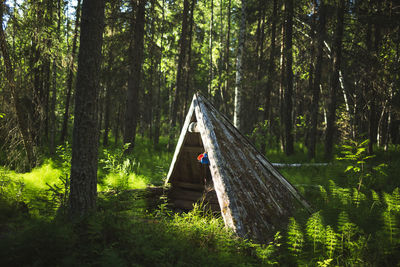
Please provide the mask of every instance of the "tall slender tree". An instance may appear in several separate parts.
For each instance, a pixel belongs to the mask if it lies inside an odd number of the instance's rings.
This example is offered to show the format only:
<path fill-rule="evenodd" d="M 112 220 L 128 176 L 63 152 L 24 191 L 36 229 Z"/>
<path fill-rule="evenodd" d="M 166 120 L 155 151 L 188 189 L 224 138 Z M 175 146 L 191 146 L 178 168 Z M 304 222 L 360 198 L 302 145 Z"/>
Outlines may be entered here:
<path fill-rule="evenodd" d="M 97 189 L 97 175 L 98 145 L 99 135 L 98 128 L 97 99 L 98 99 L 101 63 L 102 36 L 104 27 L 104 16 L 105 0 L 83 0 L 82 7 L 82 18 L 80 43 L 75 101 L 75 115 L 73 132 L 70 193 L 69 200 L 69 213 L 72 218 L 78 218 L 86 215 L 95 209 L 96 205 Z"/>
<path fill-rule="evenodd" d="M 243 56 L 245 43 L 246 31 L 246 0 L 242 0 L 241 15 L 241 20 L 239 32 L 238 43 L 238 49 L 236 61 L 236 74 L 235 89 L 234 112 L 234 119 L 233 117 L 234 126 L 240 130 L 241 130 L 241 117 L 242 101 L 243 79 Z"/>
<path fill-rule="evenodd" d="M 285 138 L 285 153 L 289 155 L 293 154 L 294 150 L 293 129 L 292 119 L 293 105 L 292 99 L 293 95 L 293 72 L 292 68 L 293 60 L 293 44 L 292 40 L 293 26 L 293 17 L 294 13 L 293 0 L 285 0 L 285 26 L 284 43 L 284 47 L 283 52 L 285 60 L 285 76 L 284 83 L 285 87 L 284 90 L 284 114 Z"/>
<path fill-rule="evenodd" d="M 344 27 L 345 0 L 339 0 L 339 5 L 337 9 L 337 18 L 335 34 L 333 46 L 333 71 L 331 81 L 330 95 L 328 107 L 328 113 L 326 134 L 325 145 L 325 159 L 332 159 L 333 147 L 333 141 L 335 130 L 337 93 L 339 89 L 339 73 L 341 65 L 342 53 L 342 43 Z"/>
<path fill-rule="evenodd" d="M 135 22 L 132 17 L 131 26 L 134 26 L 134 35 L 130 47 L 130 71 L 128 81 L 128 88 L 125 115 L 125 122 L 124 143 L 129 145 L 127 152 L 131 151 L 134 147 L 137 126 L 139 114 L 139 94 L 141 90 L 141 78 L 143 59 L 144 32 L 145 18 L 145 10 L 146 0 L 139 0 L 137 8 Z M 131 0 L 132 6 L 135 1 Z"/>
<path fill-rule="evenodd" d="M 168 149 L 171 150 L 178 116 L 178 112 L 181 101 L 181 95 L 184 88 L 185 82 L 184 66 L 187 55 L 188 35 L 188 18 L 190 5 L 189 4 L 189 0 L 184 0 L 183 7 L 182 23 L 180 39 L 179 40 L 179 53 L 177 69 L 176 82 L 176 86 L 173 99 L 172 108 L 170 116 L 170 124 L 171 124 L 169 136 Z"/>
<path fill-rule="evenodd" d="M 74 69 L 75 62 L 76 52 L 78 45 L 77 41 L 79 36 L 80 19 L 81 13 L 81 0 L 77 0 L 76 14 L 73 39 L 72 43 L 72 47 L 70 59 L 68 67 L 67 87 L 66 90 L 65 111 L 64 111 L 62 127 L 60 138 L 60 143 L 64 143 L 67 136 L 68 130 L 69 112 L 73 86 L 74 74 L 75 74 Z"/>
<path fill-rule="evenodd" d="M 325 37 L 325 30 L 326 18 L 325 5 L 324 0 L 319 1 L 320 4 L 318 10 L 319 17 L 318 24 L 318 28 L 317 49 L 317 53 L 315 69 L 314 80 L 312 84 L 312 91 L 311 116 L 311 125 L 309 145 L 308 150 L 308 154 L 309 158 L 314 158 L 316 153 L 317 132 L 318 122 L 319 107 L 320 95 L 320 91 L 322 71 L 323 56 L 323 52 Z"/>

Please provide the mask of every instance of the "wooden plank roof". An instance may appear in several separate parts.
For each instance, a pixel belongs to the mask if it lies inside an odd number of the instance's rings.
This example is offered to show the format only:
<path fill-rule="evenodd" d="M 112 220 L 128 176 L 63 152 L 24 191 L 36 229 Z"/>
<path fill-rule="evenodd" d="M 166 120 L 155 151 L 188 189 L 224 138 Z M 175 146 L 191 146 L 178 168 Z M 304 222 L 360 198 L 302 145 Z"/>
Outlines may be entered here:
<path fill-rule="evenodd" d="M 224 115 L 219 112 L 205 97 L 195 93 L 179 139 L 167 177 L 166 183 L 182 180 L 184 176 L 196 176 L 195 172 L 183 171 L 190 160 L 195 163 L 196 159 L 188 159 L 188 157 L 195 157 L 195 154 L 183 154 L 189 150 L 184 148 L 192 145 L 196 137 L 188 131 L 190 123 L 197 122 L 197 129 L 199 130 L 197 146 L 201 144 L 209 156 L 212 180 L 217 196 L 222 216 L 226 225 L 243 238 L 251 238 L 260 242 L 265 242 L 273 236 L 276 230 L 283 226 L 292 215 L 295 208 L 300 206 L 310 210 L 310 206 L 299 193 L 271 164 L 262 154 L 258 152 L 248 139 L 237 130 Z"/>

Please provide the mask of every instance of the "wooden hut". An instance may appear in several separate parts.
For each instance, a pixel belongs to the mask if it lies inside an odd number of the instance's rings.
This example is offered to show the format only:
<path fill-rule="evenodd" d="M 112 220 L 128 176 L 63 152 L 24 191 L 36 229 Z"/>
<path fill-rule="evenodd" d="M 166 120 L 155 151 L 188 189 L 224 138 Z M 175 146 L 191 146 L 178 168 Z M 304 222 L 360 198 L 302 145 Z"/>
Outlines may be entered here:
<path fill-rule="evenodd" d="M 203 96 L 195 93 L 180 135 L 167 178 L 166 183 L 170 183 L 169 198 L 172 204 L 177 208 L 190 209 L 195 202 L 200 201 L 208 202 L 212 209 L 220 212 L 226 225 L 232 229 L 241 237 L 248 238 L 261 242 L 269 240 L 280 227 L 284 226 L 297 207 L 310 209 L 308 204 L 299 193 L 243 135 Z M 204 152 L 208 154 L 209 164 L 203 164 L 198 161 L 198 155 Z"/>

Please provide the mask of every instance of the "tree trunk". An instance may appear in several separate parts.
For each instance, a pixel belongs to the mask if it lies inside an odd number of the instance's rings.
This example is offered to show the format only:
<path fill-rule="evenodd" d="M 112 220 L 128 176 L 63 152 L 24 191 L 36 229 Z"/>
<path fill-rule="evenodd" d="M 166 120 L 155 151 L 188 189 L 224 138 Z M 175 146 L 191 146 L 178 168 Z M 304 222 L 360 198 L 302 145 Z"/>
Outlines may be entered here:
<path fill-rule="evenodd" d="M 139 116 L 139 94 L 141 90 L 141 76 L 143 60 L 144 24 L 145 26 L 145 10 L 146 0 L 139 0 L 136 15 L 135 23 L 132 20 L 131 25 L 132 27 L 134 23 L 134 36 L 130 48 L 130 71 L 128 83 L 128 89 L 126 106 L 125 113 L 125 122 L 124 143 L 129 145 L 127 152 L 132 151 L 134 146 L 137 124 Z"/>
<path fill-rule="evenodd" d="M 213 63 L 213 34 L 214 14 L 214 4 L 213 0 L 211 0 L 211 16 L 209 32 L 209 73 L 208 92 L 208 96 L 210 100 L 212 97 L 212 90 L 213 92 L 212 83 L 214 78 Z"/>
<path fill-rule="evenodd" d="M 337 19 L 336 30 L 334 39 L 333 52 L 333 72 L 331 80 L 331 87 L 328 108 L 327 127 L 326 131 L 325 148 L 325 158 L 328 160 L 332 158 L 333 146 L 333 140 L 335 132 L 336 110 L 336 106 L 337 94 L 339 87 L 339 73 L 341 66 L 343 29 L 344 29 L 343 21 L 344 21 L 345 0 L 340 0 L 339 5 L 337 11 Z"/>
<path fill-rule="evenodd" d="M 276 38 L 277 11 L 277 0 L 273 0 L 273 11 L 271 21 L 271 39 L 269 59 L 268 66 L 268 71 L 267 80 L 265 88 L 265 97 L 263 117 L 263 124 L 269 119 L 271 107 L 270 108 L 271 98 L 271 93 L 273 90 L 273 83 L 276 65 L 275 64 L 276 42 L 275 40 Z M 266 146 L 266 142 L 264 141 L 261 146 L 261 153 L 265 153 Z M 273 122 L 269 122 L 270 128 Z M 265 137 L 268 133 L 264 132 Z"/>
<path fill-rule="evenodd" d="M 182 24 L 181 34 L 179 42 L 179 54 L 177 70 L 176 83 L 176 88 L 175 88 L 172 106 L 172 111 L 170 115 L 170 120 L 171 118 L 170 125 L 171 125 L 169 135 L 168 150 L 172 151 L 172 146 L 175 133 L 176 122 L 177 120 L 179 107 L 181 103 L 181 96 L 185 81 L 184 69 L 185 59 L 187 55 L 187 48 L 188 22 L 189 4 L 189 0 L 184 0 L 184 4 Z"/>
<path fill-rule="evenodd" d="M 230 57 L 230 41 L 231 21 L 231 0 L 228 0 L 228 6 L 227 11 L 228 15 L 227 22 L 227 28 L 226 45 L 225 49 L 224 62 L 225 80 L 224 85 L 221 90 L 221 109 L 223 113 L 227 113 L 227 108 L 226 103 L 227 99 L 226 95 L 229 88 L 229 81 L 230 63 L 229 65 Z"/>
<path fill-rule="evenodd" d="M 318 12 L 319 14 L 318 34 L 317 47 L 317 55 L 316 62 L 314 79 L 313 84 L 311 110 L 311 126 L 308 154 L 309 158 L 315 158 L 316 151 L 317 136 L 318 120 L 320 93 L 320 89 L 322 70 L 323 56 L 323 52 L 325 37 L 325 32 L 326 16 L 324 0 L 320 0 L 320 4 Z"/>
<path fill-rule="evenodd" d="M 185 76 L 185 90 L 184 103 L 184 107 L 182 111 L 182 115 L 184 115 L 187 112 L 190 99 L 189 93 L 189 89 L 191 86 L 190 82 L 191 80 L 191 70 L 192 50 L 193 33 L 194 15 L 194 9 L 196 1 L 197 0 L 192 0 L 191 5 L 190 12 L 189 25 L 189 29 L 188 52 L 187 59 L 185 62 L 186 75 Z M 182 116 L 181 123 L 182 125 L 183 121 L 183 116 Z"/>
<path fill-rule="evenodd" d="M 245 41 L 246 33 L 246 0 L 242 0 L 241 15 L 241 21 L 239 33 L 238 45 L 238 49 L 236 63 L 236 74 L 235 89 L 234 112 L 234 120 L 233 118 L 234 125 L 237 129 L 241 130 L 241 115 L 242 101 L 243 79 L 243 62 L 242 62 L 244 50 Z"/>
<path fill-rule="evenodd" d="M 61 133 L 60 140 L 61 143 L 64 143 L 68 133 L 68 127 L 69 113 L 70 103 L 72 92 L 73 81 L 74 75 L 74 62 L 76 55 L 77 43 L 79 24 L 80 26 L 81 0 L 77 0 L 76 16 L 74 32 L 70 62 L 69 62 L 67 82 L 67 90 L 66 97 L 65 108 Z"/>
<path fill-rule="evenodd" d="M 57 91 L 57 66 L 56 61 L 57 57 L 56 56 L 53 60 L 52 69 L 53 73 L 52 92 L 51 102 L 50 113 L 50 143 L 49 148 L 51 154 L 53 155 L 55 154 L 56 142 L 56 115 L 55 111 L 56 107 Z M 57 32 L 58 36 L 60 36 L 61 24 L 61 10 L 62 6 L 61 4 L 61 0 L 57 0 L 57 14 L 58 18 L 57 27 Z M 59 51 L 58 47 L 56 51 Z"/>
<path fill-rule="evenodd" d="M 293 59 L 292 42 L 293 20 L 293 0 L 285 0 L 285 19 L 286 21 L 285 26 L 284 45 L 285 69 L 285 81 L 284 104 L 284 114 L 285 136 L 285 152 L 288 156 L 294 153 L 292 116 L 293 106 L 292 100 L 293 92 L 293 72 L 292 67 Z"/>
<path fill-rule="evenodd" d="M 160 132 L 161 108 L 161 89 L 163 77 L 162 69 L 161 66 L 162 66 L 163 50 L 164 29 L 165 15 L 165 0 L 162 0 L 162 12 L 161 33 L 161 40 L 158 67 L 158 85 L 156 97 L 155 118 L 154 125 L 155 129 L 154 134 L 154 148 L 158 147 L 159 142 Z"/>
<path fill-rule="evenodd" d="M 368 125 L 369 123 L 368 132 L 369 143 L 368 146 L 368 153 L 372 155 L 373 153 L 373 145 L 377 142 L 378 130 L 378 123 L 379 119 L 378 114 L 378 99 L 377 88 L 374 88 L 374 81 L 378 79 L 377 75 L 376 64 L 372 64 L 370 67 L 371 73 L 369 82 L 370 84 L 370 101 L 368 119 Z M 381 40 L 381 33 L 380 26 L 377 22 L 374 25 L 374 45 L 372 53 L 373 62 L 378 62 L 379 54 L 379 47 Z M 380 16 L 380 1 L 377 1 L 377 15 Z M 372 79 L 370 78 L 375 77 Z"/>
<path fill-rule="evenodd" d="M 99 135 L 97 121 L 97 101 L 99 90 L 101 63 L 102 36 L 104 27 L 104 14 L 105 0 L 83 0 L 82 9 L 82 18 L 80 43 L 75 101 L 75 115 L 73 133 L 71 170 L 71 181 L 69 203 L 69 213 L 71 218 L 78 218 L 88 214 L 95 209 L 96 205 L 97 189 L 97 175 L 98 141 Z"/>
<path fill-rule="evenodd" d="M 258 4 L 259 6 L 259 14 L 257 30 L 257 41 L 256 48 L 257 58 L 256 81 L 256 86 L 253 87 L 253 92 L 251 104 L 253 108 L 248 110 L 252 113 L 248 113 L 250 120 L 251 124 L 248 126 L 252 127 L 248 130 L 252 131 L 253 129 L 259 121 L 259 113 L 260 101 L 259 99 L 263 88 L 264 82 L 263 82 L 265 75 L 266 68 L 265 67 L 264 51 L 265 33 L 265 23 L 266 3 L 262 0 L 260 0 Z"/>
<path fill-rule="evenodd" d="M 109 74 L 106 80 L 106 91 L 105 100 L 104 123 L 103 146 L 106 147 L 109 145 L 110 117 L 111 117 L 111 100 L 114 94 L 113 85 L 113 79 L 114 53 L 114 49 L 113 40 L 110 40 L 110 45 L 108 53 L 108 61 L 107 65 Z M 118 15 L 117 10 L 118 12 L 119 4 L 115 1 L 111 3 L 111 16 L 113 17 Z M 110 37 L 113 38 L 115 31 L 115 20 L 111 18 L 110 33 Z"/>

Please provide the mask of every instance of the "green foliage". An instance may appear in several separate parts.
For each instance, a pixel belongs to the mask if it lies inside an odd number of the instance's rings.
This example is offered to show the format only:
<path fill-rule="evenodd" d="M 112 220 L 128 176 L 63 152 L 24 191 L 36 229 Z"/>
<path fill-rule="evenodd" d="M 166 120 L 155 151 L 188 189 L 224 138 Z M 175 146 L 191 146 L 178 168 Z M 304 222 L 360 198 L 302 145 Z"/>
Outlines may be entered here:
<path fill-rule="evenodd" d="M 129 191 L 123 189 L 143 188 L 150 183 L 162 183 L 162 178 L 166 173 L 171 154 L 154 151 L 151 144 L 144 139 L 144 143 L 138 143 L 132 155 L 124 155 L 124 148 L 109 148 L 100 154 L 98 212 L 74 226 L 62 220 L 63 208 L 67 203 L 68 187 L 68 173 L 70 153 L 67 145 L 58 149 L 58 162 L 49 161 L 29 173 L 17 173 L 4 168 L 0 169 L 0 265 L 8 266 L 12 260 L 18 265 L 102 265 L 107 266 L 111 263 L 122 266 L 137 265 L 151 265 L 174 266 L 179 265 L 210 266 L 257 266 L 261 265 L 312 266 L 358 266 L 362 265 L 385 266 L 393 265 L 400 260 L 397 252 L 400 245 L 400 201 L 399 188 L 388 192 L 380 190 L 366 190 L 366 186 L 359 192 L 356 187 L 348 187 L 348 172 L 344 173 L 345 166 L 340 160 L 333 165 L 313 167 L 285 168 L 281 170 L 318 211 L 309 216 L 301 212 L 290 219 L 286 230 L 276 234 L 275 238 L 266 244 L 256 244 L 248 240 L 241 240 L 225 227 L 222 218 L 208 210 L 206 205 L 196 204 L 191 212 L 178 214 L 169 209 L 169 203 L 161 202 L 155 210 L 149 207 L 139 190 Z M 387 165 L 388 176 L 382 176 L 383 182 L 395 179 L 396 165 Z M 38 235 L 45 229 L 49 231 L 44 235 Z"/>
<path fill-rule="evenodd" d="M 294 257 L 297 257 L 302 251 L 304 244 L 304 236 L 300 226 L 296 221 L 294 218 L 290 218 L 290 221 L 288 227 L 288 233 L 287 231 L 288 237 L 288 245 L 289 250 Z"/>
<path fill-rule="evenodd" d="M 341 160 L 348 162 L 348 166 L 346 167 L 345 172 L 350 173 L 358 180 L 358 191 L 360 191 L 363 184 L 363 179 L 371 179 L 373 172 L 378 173 L 382 175 L 386 175 L 384 170 L 387 166 L 387 164 L 382 163 L 378 165 L 370 166 L 366 166 L 367 162 L 371 159 L 375 157 L 375 155 L 367 155 L 367 147 L 369 143 L 369 139 L 361 142 L 350 140 L 350 145 L 342 145 L 342 150 L 341 152 L 343 156 L 336 159 Z"/>

